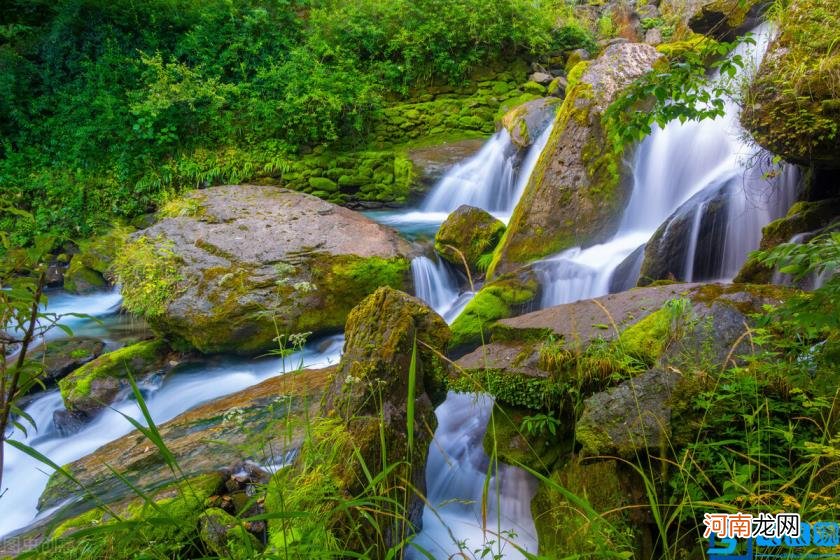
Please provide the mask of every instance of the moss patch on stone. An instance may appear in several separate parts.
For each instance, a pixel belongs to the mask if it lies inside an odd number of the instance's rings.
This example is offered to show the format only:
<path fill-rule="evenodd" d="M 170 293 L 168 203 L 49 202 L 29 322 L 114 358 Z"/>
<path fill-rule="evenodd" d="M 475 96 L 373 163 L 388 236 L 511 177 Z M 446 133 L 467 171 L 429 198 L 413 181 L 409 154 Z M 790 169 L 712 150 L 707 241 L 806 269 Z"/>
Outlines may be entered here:
<path fill-rule="evenodd" d="M 155 366 L 160 363 L 164 354 L 168 349 L 167 343 L 159 340 L 141 342 L 104 354 L 82 366 L 63 379 L 59 381 L 59 387 L 67 410 L 95 408 L 102 407 L 103 403 L 91 402 L 91 392 L 93 383 L 97 380 L 106 378 L 125 379 L 129 373 L 135 376 L 148 373 L 149 368 Z"/>
<path fill-rule="evenodd" d="M 840 13 L 834 0 L 793 0 L 788 7 L 780 11 L 780 36 L 772 43 L 758 74 L 750 87 L 748 100 L 741 114 L 741 121 L 758 143 L 778 155 L 791 162 L 833 169 L 840 168 L 840 61 L 836 31 L 840 26 Z"/>
<path fill-rule="evenodd" d="M 528 303 L 536 297 L 539 287 L 536 278 L 530 277 L 525 279 L 512 275 L 506 275 L 484 286 L 467 305 L 462 312 L 451 325 L 452 335 L 451 343 L 453 347 L 463 345 L 480 342 L 489 332 L 489 327 L 496 321 L 503 318 L 510 317 L 515 309 Z"/>
<path fill-rule="evenodd" d="M 178 292 L 179 284 L 183 279 L 178 270 L 178 257 L 167 244 L 160 240 L 152 241 L 143 235 L 125 245 L 115 260 L 113 266 L 115 277 L 122 286 L 123 307 L 127 310 L 149 319 L 153 319 L 163 314 L 169 303 Z"/>

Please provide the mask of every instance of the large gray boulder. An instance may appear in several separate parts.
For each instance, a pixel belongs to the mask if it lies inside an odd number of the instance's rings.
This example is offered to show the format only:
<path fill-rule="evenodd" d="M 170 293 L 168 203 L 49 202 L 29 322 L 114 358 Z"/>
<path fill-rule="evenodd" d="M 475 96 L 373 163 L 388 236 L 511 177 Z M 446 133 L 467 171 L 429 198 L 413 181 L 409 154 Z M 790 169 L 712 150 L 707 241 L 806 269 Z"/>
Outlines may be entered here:
<path fill-rule="evenodd" d="M 557 97 L 546 97 L 524 103 L 508 111 L 501 119 L 500 125 L 508 131 L 514 144 L 520 148 L 526 148 L 531 145 L 548 125 L 553 118 L 560 101 Z M 552 80 L 549 75 L 549 82 Z"/>
<path fill-rule="evenodd" d="M 351 308 L 381 285 L 405 289 L 409 284 L 409 246 L 396 232 L 352 211 L 309 195 L 271 186 L 240 185 L 215 187 L 189 194 L 177 204 L 165 207 L 168 215 L 154 225 L 133 235 L 115 263 L 115 272 L 122 285 L 125 308 L 144 315 L 157 330 L 204 353 L 229 352 L 252 354 L 275 348 L 278 335 L 341 330 Z"/>
<path fill-rule="evenodd" d="M 620 43 L 608 47 L 596 61 L 579 63 L 569 75 L 569 87 L 566 98 L 558 111 L 549 141 L 540 158 L 523 195 L 510 221 L 507 233 L 488 277 L 512 271 L 524 264 L 575 245 L 588 245 L 608 238 L 617 226 L 617 219 L 629 193 L 622 171 L 622 152 L 614 147 L 602 125 L 601 118 L 607 107 L 637 78 L 651 70 L 653 63 L 661 56 L 650 44 Z"/>

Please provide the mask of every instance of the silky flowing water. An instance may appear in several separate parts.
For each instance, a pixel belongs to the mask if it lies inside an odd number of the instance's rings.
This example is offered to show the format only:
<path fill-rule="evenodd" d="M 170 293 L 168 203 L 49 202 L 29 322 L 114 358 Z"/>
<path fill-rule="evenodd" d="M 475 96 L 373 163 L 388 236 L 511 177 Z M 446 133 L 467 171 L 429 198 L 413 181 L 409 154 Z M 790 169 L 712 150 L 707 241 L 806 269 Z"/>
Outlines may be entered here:
<path fill-rule="evenodd" d="M 745 142 L 738 121 L 738 107 L 730 102 L 723 117 L 714 121 L 675 123 L 657 129 L 635 149 L 631 163 L 633 191 L 616 233 L 607 243 L 568 250 L 535 264 L 543 287 L 541 306 L 570 302 L 633 287 L 641 267 L 643 246 L 667 219 L 684 212 L 692 223 L 682 273 L 685 280 L 696 279 L 695 265 L 701 257 L 715 261 L 707 267 L 719 280 L 733 277 L 749 251 L 758 246 L 762 226 L 785 211 L 793 200 L 797 178 L 795 169 L 787 168 L 769 178 L 755 162 L 768 157 Z M 487 395 L 450 393 L 436 411 L 438 425 L 426 464 L 427 502 L 423 517 L 423 528 L 414 541 L 440 559 L 452 556 L 464 546 L 472 552 L 495 540 L 491 550 L 508 558 L 524 557 L 508 541 L 534 554 L 538 548 L 530 506 L 537 482 L 522 470 L 503 464 L 492 464 L 482 445 L 493 402 Z M 504 129 L 492 137 L 478 153 L 452 168 L 432 190 L 419 208 L 398 212 L 375 212 L 368 215 L 413 237 L 433 234 L 449 213 L 464 203 L 483 208 L 507 223 L 552 132 L 549 125 L 529 150 L 518 152 Z M 220 362 L 193 365 L 143 387 L 155 422 L 164 422 L 201 403 L 242 389 L 284 372 L 284 364 L 277 359 L 251 360 L 228 358 Z M 61 465 L 70 462 L 131 431 L 131 425 L 115 411 L 139 418 L 138 406 L 127 397 L 70 437 L 62 437 L 52 426 L 53 413 L 64 408 L 58 391 L 52 389 L 31 402 L 26 409 L 39 428 L 24 434 L 14 430 L 10 436 L 26 443 Z M 37 518 L 36 502 L 48 479 L 44 466 L 7 445 L 4 484 L 9 490 L 3 498 L 4 514 L 0 519 L 0 536 L 26 526 Z M 411 262 L 416 294 L 451 323 L 473 296 L 462 274 L 437 256 L 420 256 Z M 81 319 L 70 319 L 75 331 L 108 338 L 108 324 L 114 320 L 120 299 L 116 291 L 89 296 L 53 295 L 48 312 L 78 312 L 104 319 L 104 323 Z M 714 254 L 698 254 L 697 236 L 712 195 L 726 199 L 726 219 L 723 243 Z M 285 363 L 320 368 L 338 361 L 344 338 L 339 336 L 308 345 L 300 354 L 287 358 Z M 768 41 L 770 31 L 764 26 L 756 31 L 757 46 L 738 48 L 751 69 L 757 67 Z"/>

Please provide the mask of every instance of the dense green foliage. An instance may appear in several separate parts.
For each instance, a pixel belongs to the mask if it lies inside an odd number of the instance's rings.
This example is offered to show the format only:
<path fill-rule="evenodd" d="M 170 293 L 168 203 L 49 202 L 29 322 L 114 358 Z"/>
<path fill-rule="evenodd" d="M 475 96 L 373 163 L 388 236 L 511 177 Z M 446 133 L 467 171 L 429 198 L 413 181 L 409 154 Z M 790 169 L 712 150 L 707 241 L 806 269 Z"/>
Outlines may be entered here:
<path fill-rule="evenodd" d="M 16 232 L 16 242 L 28 242 L 36 232 L 55 231 L 66 237 L 87 236 L 112 217 L 130 217 L 147 212 L 174 190 L 212 183 L 246 180 L 261 171 L 281 170 L 293 153 L 327 143 L 364 144 L 367 129 L 384 100 L 431 81 L 458 82 L 481 63 L 550 47 L 550 18 L 527 0 L 476 1 L 247 0 L 242 2 L 171 0 L 126 1 L 78 0 L 44 1 L 12 0 L 0 16 L 0 197 L 34 213 L 36 219 L 32 225 L 4 216 L 0 229 Z"/>

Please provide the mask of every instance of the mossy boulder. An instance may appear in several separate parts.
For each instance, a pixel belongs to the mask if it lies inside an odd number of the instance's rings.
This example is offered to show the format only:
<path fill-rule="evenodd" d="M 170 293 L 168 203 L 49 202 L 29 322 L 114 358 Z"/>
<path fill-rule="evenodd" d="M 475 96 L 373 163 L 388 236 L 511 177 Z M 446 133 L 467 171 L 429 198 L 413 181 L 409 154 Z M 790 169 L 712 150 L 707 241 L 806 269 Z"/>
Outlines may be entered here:
<path fill-rule="evenodd" d="M 129 386 L 128 379 L 129 374 L 138 379 L 143 378 L 163 367 L 169 350 L 168 345 L 160 339 L 133 344 L 102 355 L 77 369 L 58 382 L 67 411 L 89 414 L 97 411 L 111 404 L 116 396 Z"/>
<path fill-rule="evenodd" d="M 840 13 L 834 0 L 793 0 L 782 13 L 779 36 L 772 42 L 757 75 L 750 85 L 747 103 L 741 114 L 741 122 L 759 144 L 789 162 L 829 169 L 840 169 L 840 51 L 836 48 L 837 36 L 836 31 L 840 26 Z"/>
<path fill-rule="evenodd" d="M 361 302 L 347 318 L 345 350 L 330 387 L 325 394 L 320 414 L 311 439 L 305 443 L 293 467 L 272 480 L 266 505 L 269 512 L 282 507 L 322 512 L 324 517 L 287 524 L 270 524 L 270 543 L 277 548 L 293 545 L 302 534 L 317 530 L 326 543 L 336 538 L 350 548 L 362 550 L 381 539 L 388 548 L 420 527 L 423 503 L 418 496 L 425 493 L 425 466 L 428 449 L 435 426 L 434 403 L 443 401 L 445 366 L 440 353 L 445 351 L 450 332 L 444 320 L 417 298 L 384 286 Z M 396 521 L 386 513 L 369 512 L 377 521 L 371 525 L 369 517 L 326 507 L 337 496 L 358 496 L 368 492 L 367 473 L 376 478 L 389 466 L 392 470 L 387 472 L 389 495 L 405 506 L 403 521 Z"/>
<path fill-rule="evenodd" d="M 88 293 L 105 287 L 108 283 L 105 277 L 114 259 L 133 229 L 126 226 L 117 226 L 106 234 L 81 243 L 77 254 L 73 255 L 67 269 L 64 273 L 64 289 L 72 293 Z"/>
<path fill-rule="evenodd" d="M 759 250 L 768 250 L 781 244 L 791 242 L 795 235 L 817 232 L 828 226 L 840 217 L 840 199 L 831 199 L 811 202 L 807 201 L 802 201 L 793 205 L 785 216 L 766 225 L 762 230 L 762 237 Z M 748 258 L 734 281 L 741 283 L 768 283 L 772 281 L 774 270 L 752 258 Z"/>
<path fill-rule="evenodd" d="M 104 341 L 94 337 L 71 337 L 67 338 L 47 341 L 28 352 L 28 358 L 41 363 L 43 367 L 43 375 L 39 378 L 48 386 L 54 384 L 76 369 L 101 355 L 105 347 Z"/>
<path fill-rule="evenodd" d="M 560 101 L 556 96 L 538 99 L 524 103 L 508 111 L 501 119 L 500 125 L 508 131 L 514 144 L 520 148 L 526 148 L 532 144 L 553 118 L 556 109 Z"/>
<path fill-rule="evenodd" d="M 483 286 L 451 325 L 452 335 L 451 343 L 453 347 L 476 345 L 489 338 L 489 330 L 496 321 L 516 314 L 522 310 L 537 297 L 539 290 L 539 283 L 535 274 L 529 270 L 523 270 L 501 276 Z"/>
<path fill-rule="evenodd" d="M 760 350 L 746 335 L 755 322 L 755 317 L 767 305 L 778 306 L 794 292 L 787 289 L 760 285 L 744 285 L 703 284 L 692 286 L 683 297 L 673 300 L 622 332 L 620 342 L 625 352 L 645 361 L 651 369 L 612 388 L 593 394 L 584 401 L 584 411 L 577 423 L 575 433 L 584 453 L 590 455 L 617 455 L 631 460 L 646 450 L 658 451 L 664 446 L 678 446 L 687 442 L 686 426 L 691 426 L 690 411 L 686 405 L 703 387 L 702 379 L 713 380 L 716 373 L 730 366 L 742 363 L 742 357 Z"/>
<path fill-rule="evenodd" d="M 552 132 L 512 218 L 489 272 L 490 277 L 514 270 L 523 264 L 576 245 L 587 245 L 607 239 L 617 227 L 617 221 L 629 195 L 629 185 L 622 168 L 622 150 L 615 148 L 601 122 L 602 113 L 632 81 L 647 72 L 661 55 L 651 45 L 622 43 L 609 46 L 596 61 L 580 63 L 569 75 L 569 90 L 557 114 Z"/>
<path fill-rule="evenodd" d="M 709 279 L 719 277 L 722 253 L 718 248 L 722 247 L 725 239 L 727 222 L 727 190 L 731 185 L 710 193 L 700 192 L 687 201 L 670 215 L 660 226 L 645 246 L 644 257 L 639 274 L 638 286 L 645 286 L 660 280 L 675 280 L 680 281 Z M 702 213 L 697 231 L 694 230 L 695 217 L 698 207 Z M 695 246 L 692 262 L 688 262 L 691 252 L 689 248 L 694 240 Z"/>
<path fill-rule="evenodd" d="M 732 40 L 741 32 L 757 23 L 765 2 L 761 0 L 693 0 L 691 8 L 691 12 L 688 16 L 688 25 L 692 31 L 704 35 L 709 35 L 718 39 Z"/>
<path fill-rule="evenodd" d="M 207 353 L 224 352 L 256 354 L 273 348 L 276 335 L 306 332 L 320 333 L 340 330 L 351 308 L 381 285 L 402 288 L 409 286 L 409 246 L 397 233 L 355 212 L 311 196 L 271 186 L 240 185 L 216 187 L 187 195 L 199 203 L 202 211 L 194 216 L 169 217 L 133 235 L 115 265 L 116 275 L 121 282 L 125 309 L 143 315 L 153 327 L 179 344 Z"/>
<path fill-rule="evenodd" d="M 468 266 L 473 275 L 479 272 L 479 263 L 483 256 L 491 256 L 505 230 L 505 224 L 482 209 L 466 205 L 462 205 L 450 214 L 441 226 L 435 236 L 435 250 L 447 261 L 461 268 Z"/>

